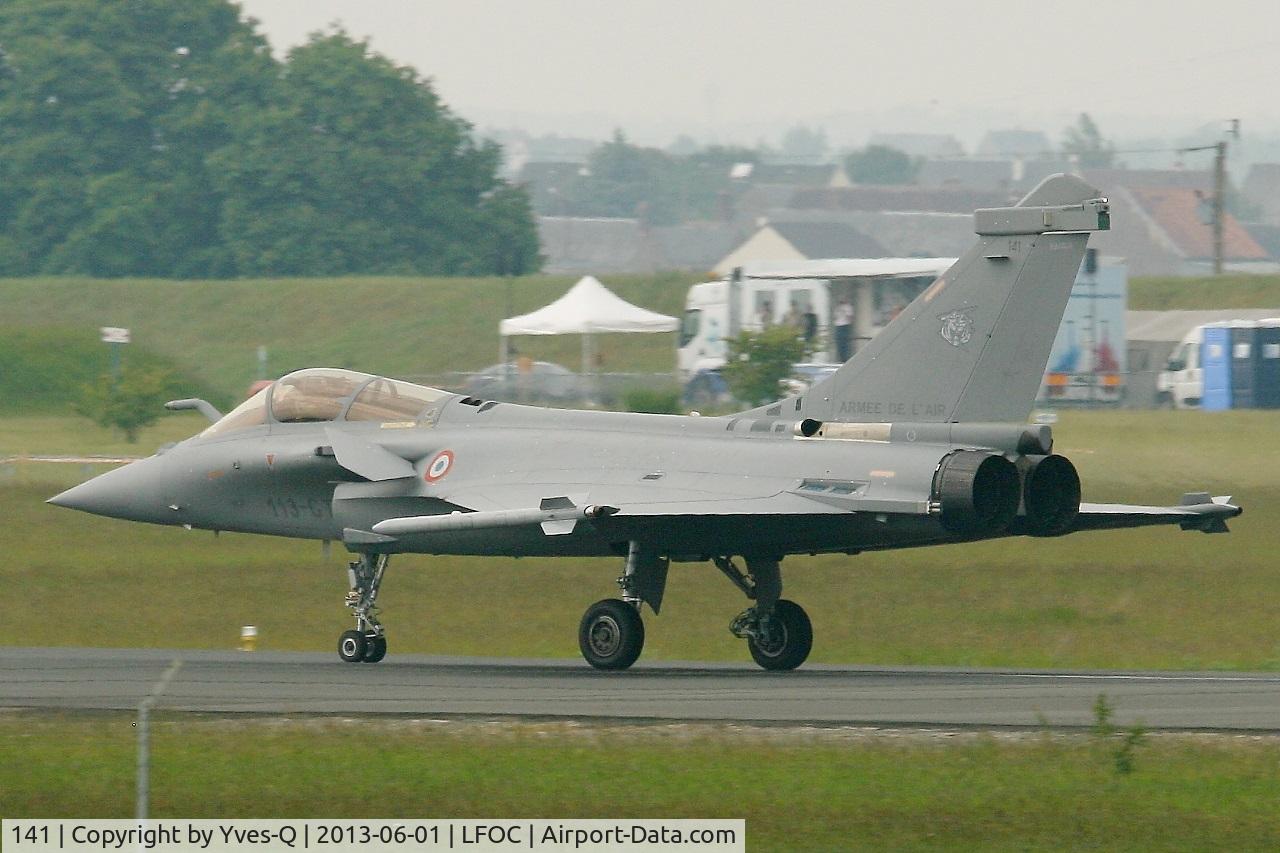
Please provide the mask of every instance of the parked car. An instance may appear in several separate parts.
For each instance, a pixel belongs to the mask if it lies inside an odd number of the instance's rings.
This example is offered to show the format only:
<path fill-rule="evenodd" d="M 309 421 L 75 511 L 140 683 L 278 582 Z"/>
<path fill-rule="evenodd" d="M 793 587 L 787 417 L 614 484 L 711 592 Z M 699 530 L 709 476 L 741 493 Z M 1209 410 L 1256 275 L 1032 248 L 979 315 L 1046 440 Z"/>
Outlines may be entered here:
<path fill-rule="evenodd" d="M 569 401 L 582 399 L 585 389 L 581 376 L 561 365 L 549 362 L 537 361 L 521 363 L 517 361 L 492 365 L 472 376 L 465 385 L 465 392 L 471 396 L 517 402 L 531 400 L 554 401 Z"/>

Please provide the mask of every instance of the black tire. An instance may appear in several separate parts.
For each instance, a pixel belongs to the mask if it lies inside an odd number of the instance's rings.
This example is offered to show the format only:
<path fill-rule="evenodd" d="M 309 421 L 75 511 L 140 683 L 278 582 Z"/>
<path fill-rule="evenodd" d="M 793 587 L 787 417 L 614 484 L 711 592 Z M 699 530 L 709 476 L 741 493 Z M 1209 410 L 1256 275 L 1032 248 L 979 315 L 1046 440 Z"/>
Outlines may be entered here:
<path fill-rule="evenodd" d="M 774 633 L 769 642 L 759 643 L 755 637 L 748 638 L 748 647 L 755 662 L 764 669 L 774 671 L 786 671 L 795 669 L 807 659 L 812 647 L 813 636 L 811 623 L 807 614 L 800 605 L 785 599 L 777 602 L 770 620 Z"/>
<path fill-rule="evenodd" d="M 366 663 L 377 663 L 385 658 L 387 651 L 387 641 L 385 635 L 370 635 L 366 637 L 366 647 L 362 660 Z"/>
<path fill-rule="evenodd" d="M 346 663 L 358 663 L 363 661 L 367 648 L 367 640 L 364 634 L 358 631 L 351 630 L 343 633 L 340 637 L 338 648 L 339 657 Z"/>
<path fill-rule="evenodd" d="M 622 670 L 632 665 L 640 656 L 644 642 L 644 625 L 637 608 L 619 599 L 606 599 L 597 602 L 589 607 L 582 618 L 579 628 L 579 644 L 582 655 L 591 666 L 605 670 Z"/>

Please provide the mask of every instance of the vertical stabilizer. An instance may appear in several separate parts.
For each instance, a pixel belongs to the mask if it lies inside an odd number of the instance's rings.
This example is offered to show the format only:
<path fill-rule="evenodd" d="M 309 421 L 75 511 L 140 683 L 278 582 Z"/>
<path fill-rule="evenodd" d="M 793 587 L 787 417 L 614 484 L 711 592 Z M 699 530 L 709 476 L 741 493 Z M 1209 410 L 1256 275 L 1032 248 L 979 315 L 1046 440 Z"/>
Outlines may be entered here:
<path fill-rule="evenodd" d="M 804 393 L 754 411 L 758 414 L 841 422 L 965 422 L 1024 421 L 1032 408 L 1050 352 L 1086 248 L 1088 232 L 1109 228 L 1109 207 L 1099 192 L 1077 177 L 1059 174 L 1047 178 L 1014 207 L 977 210 L 974 219 L 979 242 L 835 373 Z"/>

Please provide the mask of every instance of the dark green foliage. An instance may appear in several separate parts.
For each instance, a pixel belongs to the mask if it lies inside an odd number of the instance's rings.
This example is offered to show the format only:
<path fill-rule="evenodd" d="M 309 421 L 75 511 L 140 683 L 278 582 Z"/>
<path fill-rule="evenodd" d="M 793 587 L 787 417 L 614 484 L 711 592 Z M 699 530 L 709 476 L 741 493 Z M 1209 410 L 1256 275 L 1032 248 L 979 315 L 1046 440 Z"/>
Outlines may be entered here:
<path fill-rule="evenodd" d="M 1080 166 L 1086 168 L 1108 168 L 1112 166 L 1115 156 L 1114 145 L 1104 140 L 1098 127 L 1087 113 L 1081 113 L 1075 126 L 1066 129 L 1062 146 L 1063 154 L 1077 158 Z"/>
<path fill-rule="evenodd" d="M 729 341 L 729 358 L 722 373 L 734 397 L 748 404 L 758 404 L 772 401 L 783 395 L 779 383 L 792 373 L 792 365 L 804 358 L 804 341 L 790 325 L 777 325 L 759 332 L 744 331 Z"/>
<path fill-rule="evenodd" d="M 623 399 L 623 405 L 626 411 L 643 413 L 666 414 L 679 414 L 683 412 L 680 402 L 680 395 L 678 389 L 662 390 L 657 390 L 645 388 L 636 388 L 625 393 Z"/>
<path fill-rule="evenodd" d="M 859 184 L 909 184 L 913 182 L 919 170 L 921 160 L 912 158 L 901 150 L 889 146 L 879 145 L 870 145 L 848 155 L 845 162 L 846 172 L 852 181 Z"/>
<path fill-rule="evenodd" d="M 99 340 L 96 329 L 0 327 L 0 413 L 68 413 L 80 399 L 84 388 L 110 369 L 110 347 Z M 178 373 L 174 362 L 137 343 L 125 347 L 124 364 L 140 371 Z M 174 386 L 181 391 L 174 397 L 203 396 L 218 399 L 204 384 L 187 377 Z"/>
<path fill-rule="evenodd" d="M 106 372 L 83 387 L 81 397 L 76 406 L 78 412 L 101 426 L 121 430 L 130 444 L 137 443 L 139 431 L 157 421 L 164 412 L 163 404 L 181 393 L 182 383 L 174 372 L 166 368 L 129 365 L 124 368 L 118 378 Z"/>
<path fill-rule="evenodd" d="M 1118 741 L 1109 750 L 1114 770 L 1122 776 L 1134 772 L 1136 750 L 1145 744 L 1147 732 L 1145 727 L 1139 722 L 1122 733 L 1112 721 L 1115 709 L 1104 694 L 1100 694 L 1093 705 L 1094 721 L 1091 733 L 1101 742 L 1113 741 L 1119 735 Z"/>
<path fill-rule="evenodd" d="M 612 139 L 594 150 L 582 172 L 566 189 L 563 197 L 549 213 L 560 215 L 634 217 L 651 224 L 664 225 L 691 220 L 719 218 L 725 213 L 727 195 L 731 192 L 730 169 L 735 162 L 756 162 L 760 155 L 751 149 L 712 147 L 687 156 L 676 156 L 655 148 L 632 145 L 621 131 L 616 131 Z"/>
<path fill-rule="evenodd" d="M 497 179 L 498 149 L 472 140 L 469 126 L 441 103 L 426 79 L 373 53 L 341 32 L 318 34 L 281 62 L 272 58 L 264 39 L 229 0 L 60 0 L 9 0 L 0 14 L 0 275 L 71 273 L 104 276 L 211 277 L 359 272 L 483 273 L 532 271 L 538 264 L 536 236 L 523 192 Z"/>

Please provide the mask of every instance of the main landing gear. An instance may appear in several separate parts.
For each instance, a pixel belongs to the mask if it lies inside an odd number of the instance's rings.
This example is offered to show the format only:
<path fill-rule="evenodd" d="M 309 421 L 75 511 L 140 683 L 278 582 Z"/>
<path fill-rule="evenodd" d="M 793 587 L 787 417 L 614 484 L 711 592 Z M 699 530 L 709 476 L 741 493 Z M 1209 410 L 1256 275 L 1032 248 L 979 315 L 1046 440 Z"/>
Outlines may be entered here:
<path fill-rule="evenodd" d="M 783 671 L 795 669 L 807 659 L 812 647 L 813 635 L 811 623 L 804 609 L 794 602 L 781 598 L 782 584 L 780 560 L 771 558 L 747 557 L 745 573 L 738 568 L 730 557 L 715 557 L 715 564 L 754 604 L 734 619 L 729 628 L 734 635 L 747 641 L 749 651 L 757 664 L 767 670 Z M 659 613 L 669 562 L 634 542 L 630 544 L 625 573 L 617 580 L 623 597 L 598 601 L 587 609 L 579 625 L 579 646 L 585 660 L 598 670 L 625 670 L 638 659 L 643 649 L 645 630 L 640 614 L 641 603 L 647 603 Z"/>
<path fill-rule="evenodd" d="M 729 557 L 716 557 L 713 562 L 755 604 L 738 615 L 730 625 L 730 631 L 737 637 L 747 640 L 749 650 L 756 663 L 766 670 L 783 671 L 795 669 L 807 659 L 812 647 L 813 636 L 811 623 L 807 614 L 799 604 L 780 597 L 782 589 L 780 562 L 776 559 L 746 558 L 747 573 L 743 573 Z"/>
<path fill-rule="evenodd" d="M 361 554 L 358 560 L 349 564 L 349 574 L 351 589 L 346 596 L 345 605 L 352 610 L 356 620 L 356 629 L 347 631 L 341 635 L 338 646 L 339 655 L 343 661 L 350 663 L 377 663 L 385 657 L 387 650 L 385 631 L 377 616 L 376 598 L 390 557 L 385 554 Z"/>

